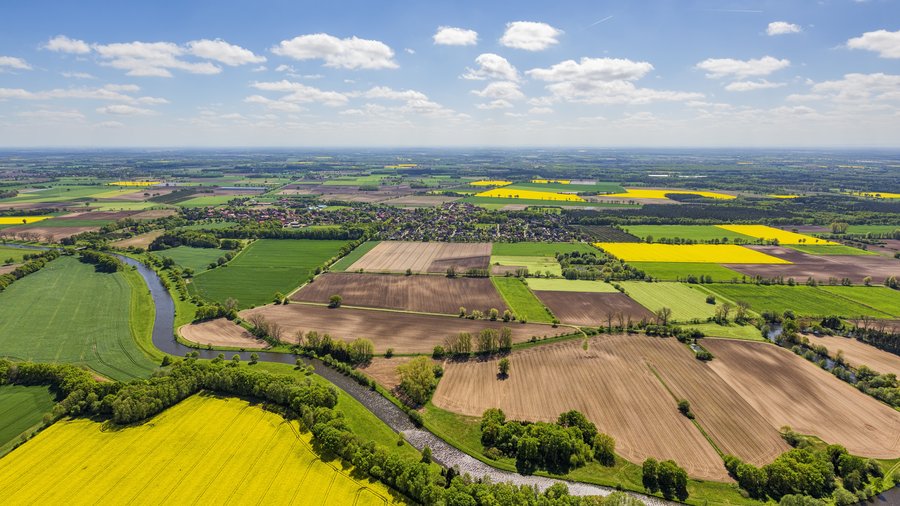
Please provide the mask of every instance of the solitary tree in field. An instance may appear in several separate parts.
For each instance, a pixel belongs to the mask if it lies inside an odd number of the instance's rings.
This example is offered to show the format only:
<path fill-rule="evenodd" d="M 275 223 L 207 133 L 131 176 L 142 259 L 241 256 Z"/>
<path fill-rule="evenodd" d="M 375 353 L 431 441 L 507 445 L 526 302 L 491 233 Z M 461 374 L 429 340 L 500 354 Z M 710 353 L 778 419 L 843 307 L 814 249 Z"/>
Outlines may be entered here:
<path fill-rule="evenodd" d="M 329 306 L 327 307 L 334 308 L 338 308 L 341 306 L 342 302 L 342 297 L 339 295 L 335 294 L 330 297 L 329 302 Z"/>
<path fill-rule="evenodd" d="M 661 307 L 656 313 L 657 323 L 663 325 L 661 326 L 666 326 L 670 317 L 671 317 L 672 311 L 669 307 Z"/>
<path fill-rule="evenodd" d="M 510 363 L 508 358 L 504 357 L 499 361 L 498 366 L 499 372 L 499 376 L 504 379 L 508 377 L 510 368 Z"/>

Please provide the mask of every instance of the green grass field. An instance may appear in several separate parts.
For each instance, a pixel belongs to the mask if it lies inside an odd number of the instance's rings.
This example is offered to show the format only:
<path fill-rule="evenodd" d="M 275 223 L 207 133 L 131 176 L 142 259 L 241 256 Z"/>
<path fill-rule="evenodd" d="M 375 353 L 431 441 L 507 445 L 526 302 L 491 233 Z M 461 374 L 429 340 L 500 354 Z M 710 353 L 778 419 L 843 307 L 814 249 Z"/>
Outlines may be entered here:
<path fill-rule="evenodd" d="M 711 284 L 704 287 L 733 301 L 745 301 L 749 303 L 752 310 L 757 312 L 768 311 L 773 311 L 780 314 L 787 310 L 793 310 L 797 315 L 814 316 L 830 316 L 855 317 L 866 315 L 882 318 L 888 318 L 889 314 L 835 295 L 823 289 L 809 286 L 798 286 L 774 285 L 767 286 L 748 284 Z"/>
<path fill-rule="evenodd" d="M 551 323 L 553 318 L 548 310 L 529 289 L 527 285 L 520 279 L 513 277 L 492 277 L 491 280 L 512 312 L 520 319 L 525 319 L 529 322 L 540 322 Z"/>
<path fill-rule="evenodd" d="M 598 253 L 597 249 L 587 243 L 565 242 L 529 242 L 507 243 L 496 242 L 492 244 L 492 255 L 505 256 L 545 256 L 554 257 L 558 253 L 566 253 L 578 251 L 582 253 L 589 252 Z"/>
<path fill-rule="evenodd" d="M 54 403 L 54 399 L 47 387 L 14 385 L 0 386 L 0 458 L 18 441 L 18 437 L 41 423 L 44 414 L 50 411 Z"/>
<path fill-rule="evenodd" d="M 178 230 L 218 230 L 232 228 L 238 225 L 236 222 L 230 222 L 218 221 L 216 222 L 200 223 L 179 227 L 178 226 Z"/>
<path fill-rule="evenodd" d="M 381 174 L 374 174 L 370 175 L 366 175 L 354 177 L 350 176 L 326 180 L 323 184 L 325 186 L 349 186 L 372 185 L 379 185 L 382 179 L 387 176 Z"/>
<path fill-rule="evenodd" d="M 72 257 L 63 257 L 48 264 L 45 268 L 14 283 L 0 294 L 0 355 L 15 359 L 45 362 L 62 362 L 88 366 L 103 375 L 122 380 L 149 376 L 157 366 L 138 345 L 132 329 L 146 331 L 146 313 L 134 316 L 135 322 L 129 322 L 132 311 L 132 287 L 125 273 L 111 274 L 96 273 L 92 265 L 82 263 Z"/>
<path fill-rule="evenodd" d="M 820 255 L 824 256 L 831 255 L 877 255 L 877 253 L 867 251 L 843 245 L 787 245 L 788 248 L 805 253 L 813 255 Z"/>
<path fill-rule="evenodd" d="M 232 195 L 213 195 L 211 196 L 207 196 L 195 197 L 177 204 L 179 206 L 187 208 L 192 208 L 212 206 L 223 205 L 236 198 L 240 198 L 240 196 Z"/>
<path fill-rule="evenodd" d="M 196 274 L 206 270 L 208 265 L 224 255 L 227 251 L 216 248 L 198 248 L 186 246 L 180 246 L 174 248 L 152 252 L 159 256 L 173 259 L 175 263 L 183 268 L 191 268 Z"/>
<path fill-rule="evenodd" d="M 655 243 L 662 239 L 688 239 L 702 242 L 726 238 L 732 243 L 735 239 L 741 239 L 748 242 L 756 241 L 753 237 L 726 230 L 710 225 L 631 225 L 623 227 L 626 231 L 644 240 L 650 235 Z"/>
<path fill-rule="evenodd" d="M 348 254 L 340 259 L 331 266 L 329 270 L 336 272 L 343 272 L 354 263 L 380 243 L 380 241 L 367 241 L 357 247 Z"/>
<path fill-rule="evenodd" d="M 690 285 L 682 283 L 662 282 L 624 281 L 619 283 L 630 297 L 648 309 L 654 312 L 665 306 L 672 310 L 672 321 L 684 322 L 696 319 L 705 320 L 715 314 L 715 305 L 706 303 L 706 293 Z"/>
<path fill-rule="evenodd" d="M 876 233 L 874 234 L 890 233 L 900 228 L 900 223 L 895 225 L 849 225 L 847 232 L 850 234 L 857 234 Z"/>
<path fill-rule="evenodd" d="M 487 197 L 469 196 L 460 201 L 480 206 L 487 205 L 498 205 L 502 206 L 509 205 L 520 205 L 546 207 L 554 207 L 558 206 L 567 207 L 595 207 L 599 208 L 616 207 L 634 208 L 641 207 L 637 205 L 601 202 L 573 201 L 557 201 L 517 198 L 507 198 Z"/>
<path fill-rule="evenodd" d="M 516 183 L 503 187 L 511 189 L 570 193 L 574 192 L 581 193 L 616 193 L 625 192 L 625 189 L 617 183 L 606 183 L 602 182 L 593 184 L 580 184 L 538 183 L 525 182 L 521 183 Z"/>
<path fill-rule="evenodd" d="M 600 281 L 537 278 L 536 278 L 527 278 L 526 283 L 530 289 L 535 290 L 577 292 L 602 293 L 616 293 L 618 292 L 611 284 Z"/>
<path fill-rule="evenodd" d="M 733 279 L 742 279 L 742 274 L 717 264 L 703 263 L 655 262 L 629 262 L 630 265 L 641 270 L 652 277 L 656 279 L 667 281 L 682 281 L 687 279 L 689 275 L 699 276 L 703 275 L 712 277 L 714 281 L 730 281 Z"/>
<path fill-rule="evenodd" d="M 23 255 L 28 254 L 41 253 L 38 251 L 19 248 L 8 247 L 0 246 L 0 265 L 5 265 L 8 259 L 12 258 L 14 263 L 19 263 L 23 261 Z"/>
<path fill-rule="evenodd" d="M 554 276 L 562 276 L 561 266 L 553 256 L 518 256 L 492 255 L 490 259 L 490 264 L 493 265 L 497 264 L 505 266 L 517 266 L 526 267 L 529 273 L 534 275 L 539 273 L 543 275 L 548 272 Z"/>
<path fill-rule="evenodd" d="M 836 295 L 859 303 L 890 315 L 894 317 L 900 317 L 900 291 L 895 290 L 885 287 L 874 286 L 870 287 L 860 286 L 819 286 L 820 289 Z"/>
<path fill-rule="evenodd" d="M 214 301 L 224 302 L 229 297 L 238 299 L 241 309 L 271 302 L 275 291 L 286 294 L 306 280 L 316 268 L 337 254 L 339 249 L 347 241 L 333 240 L 284 240 L 262 239 L 254 242 L 246 248 L 225 266 L 204 272 L 194 278 L 192 285 L 200 295 Z"/>
<path fill-rule="evenodd" d="M 112 187 L 104 185 L 90 186 L 63 186 L 45 188 L 40 191 L 21 193 L 15 197 L 9 199 L 5 199 L 0 202 L 17 202 L 38 203 L 90 199 L 95 195 L 110 191 Z"/>
<path fill-rule="evenodd" d="M 767 340 L 762 337 L 760 330 L 750 325 L 742 325 L 730 324 L 725 326 L 714 323 L 703 323 L 701 324 L 695 324 L 685 325 L 684 328 L 696 329 L 701 331 L 707 336 L 744 340 L 765 342 Z"/>

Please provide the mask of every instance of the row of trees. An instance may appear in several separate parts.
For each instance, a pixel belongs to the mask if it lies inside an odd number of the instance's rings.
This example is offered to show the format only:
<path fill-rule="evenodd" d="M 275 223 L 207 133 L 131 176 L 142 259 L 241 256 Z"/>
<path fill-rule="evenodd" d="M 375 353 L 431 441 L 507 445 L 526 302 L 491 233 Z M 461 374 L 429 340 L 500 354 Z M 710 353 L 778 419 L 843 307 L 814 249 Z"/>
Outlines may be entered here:
<path fill-rule="evenodd" d="M 685 470 L 672 460 L 667 460 L 660 462 L 652 458 L 647 458 L 642 465 L 642 482 L 645 489 L 651 493 L 656 493 L 661 492 L 665 498 L 670 500 L 676 498 L 680 501 L 685 501 L 689 495 L 687 488 L 688 475 Z"/>
<path fill-rule="evenodd" d="M 440 359 L 447 355 L 455 357 L 467 357 L 473 353 L 480 354 L 491 354 L 499 352 L 509 352 L 512 348 L 512 333 L 510 327 L 504 327 L 500 329 L 488 328 L 481 330 L 474 338 L 469 332 L 462 332 L 456 335 L 445 338 L 443 346 L 436 346 L 433 353 L 434 358 Z"/>
<path fill-rule="evenodd" d="M 180 246 L 187 246 L 199 248 L 213 248 L 236 249 L 235 247 L 226 248 L 214 234 L 198 230 L 174 230 L 168 231 L 154 239 L 147 248 L 151 251 L 163 250 Z M 240 241 L 231 241 L 227 246 L 235 246 L 240 247 Z"/>
<path fill-rule="evenodd" d="M 563 277 L 567 279 L 575 279 L 596 280 L 601 279 L 605 281 L 618 280 L 645 279 L 645 273 L 638 269 L 623 262 L 617 258 L 604 252 L 584 252 L 575 251 L 567 253 L 560 253 L 555 255 L 561 266 Z"/>
<path fill-rule="evenodd" d="M 435 364 L 427 357 L 419 356 L 396 368 L 400 381 L 399 387 L 409 401 L 416 406 L 425 404 L 430 398 L 437 386 L 439 379 L 443 374 L 443 370 L 440 365 Z"/>
<path fill-rule="evenodd" d="M 91 250 L 83 250 L 79 252 L 79 260 L 84 263 L 94 264 L 96 272 L 113 273 L 124 269 L 124 263 L 115 256 L 97 251 Z"/>
<path fill-rule="evenodd" d="M 4 291 L 7 287 L 17 280 L 40 270 L 49 262 L 59 257 L 62 254 L 57 250 L 51 250 L 37 254 L 31 254 L 23 256 L 23 259 L 28 260 L 24 264 L 19 266 L 11 272 L 0 275 L 0 292 Z"/>

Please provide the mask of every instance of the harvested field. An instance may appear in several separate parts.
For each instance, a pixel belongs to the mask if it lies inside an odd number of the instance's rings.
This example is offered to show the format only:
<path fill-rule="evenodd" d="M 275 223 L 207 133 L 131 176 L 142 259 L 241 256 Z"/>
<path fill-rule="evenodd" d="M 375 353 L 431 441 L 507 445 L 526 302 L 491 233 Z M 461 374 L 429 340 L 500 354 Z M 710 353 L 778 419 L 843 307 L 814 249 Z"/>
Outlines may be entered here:
<path fill-rule="evenodd" d="M 235 347 L 251 349 L 262 349 L 268 346 L 266 342 L 256 338 L 244 328 L 224 318 L 220 318 L 200 323 L 184 325 L 178 329 L 181 336 L 192 342 L 205 345 Z"/>
<path fill-rule="evenodd" d="M 552 291 L 535 291 L 536 295 L 554 314 L 562 323 L 584 326 L 599 326 L 607 324 L 607 315 L 614 315 L 621 313 L 627 319 L 637 322 L 645 319 L 651 321 L 654 317 L 653 313 L 623 293 L 599 293 Z M 612 316 L 613 322 L 617 321 L 615 316 Z"/>
<path fill-rule="evenodd" d="M 859 391 L 789 351 L 767 343 L 714 339 L 704 339 L 703 345 L 717 358 L 708 365 L 742 396 L 774 427 L 788 425 L 800 433 L 816 435 L 825 441 L 844 445 L 851 454 L 859 456 L 890 459 L 900 456 L 900 413 Z"/>
<path fill-rule="evenodd" d="M 447 337 L 463 332 L 475 334 L 486 328 L 499 329 L 506 326 L 512 330 L 513 342 L 525 342 L 533 336 L 553 336 L 570 332 L 569 328 L 560 327 L 555 329 L 548 325 L 493 322 L 486 320 L 470 320 L 447 316 L 425 315 L 376 310 L 345 308 L 333 309 L 299 303 L 285 305 L 270 305 L 243 311 L 239 314 L 245 319 L 254 314 L 262 314 L 267 320 L 279 323 L 284 331 L 283 339 L 294 342 L 297 331 L 307 332 L 313 330 L 349 341 L 356 338 L 367 338 L 373 341 L 377 353 L 383 353 L 390 347 L 397 353 L 431 353 L 435 345 L 441 345 Z"/>
<path fill-rule="evenodd" d="M 474 309 L 486 312 L 492 308 L 498 309 L 501 313 L 507 308 L 489 278 L 448 278 L 444 276 L 415 275 L 409 276 L 382 274 L 326 273 L 317 277 L 313 283 L 308 284 L 292 296 L 292 300 L 317 303 L 328 303 L 331 296 L 337 294 L 342 297 L 344 305 L 458 315 L 459 307 L 465 307 L 470 311 Z"/>
<path fill-rule="evenodd" d="M 900 377 L 900 356 L 879 349 L 856 339 L 837 336 L 824 336 L 806 335 L 811 345 L 825 346 L 832 357 L 839 351 L 843 352 L 844 359 L 853 367 L 864 365 L 883 374 L 895 374 Z"/>
<path fill-rule="evenodd" d="M 444 272 L 452 265 L 460 272 L 472 268 L 487 268 L 491 252 L 491 243 L 435 243 L 396 241 L 383 241 L 346 269 L 350 271 L 361 270 L 375 272 L 405 272 L 408 268 L 417 273 L 428 272 Z"/>
<path fill-rule="evenodd" d="M 58 226 L 50 227 L 35 225 L 36 226 L 27 225 L 5 228 L 0 231 L 0 237 L 5 237 L 22 240 L 31 241 L 58 242 L 65 238 L 85 232 L 100 230 L 100 226 Z"/>
<path fill-rule="evenodd" d="M 436 207 L 449 202 L 453 202 L 460 199 L 460 197 L 454 197 L 438 195 L 410 195 L 384 201 L 383 204 L 404 207 Z"/>
<path fill-rule="evenodd" d="M 130 238 L 113 242 L 111 245 L 115 247 L 124 248 L 132 247 L 147 248 L 152 241 L 164 233 L 166 231 L 161 229 L 160 230 L 156 230 L 142 234 L 137 235 Z"/>
<path fill-rule="evenodd" d="M 508 379 L 497 380 L 497 359 L 446 363 L 444 375 L 432 399 L 434 406 L 464 415 L 479 416 L 488 408 L 500 407 L 510 420 L 553 421 L 560 413 L 573 409 L 581 411 L 604 432 L 616 438 L 616 452 L 625 459 L 639 463 L 648 457 L 676 460 L 691 476 L 708 479 L 727 480 L 727 475 L 719 455 L 689 420 L 677 411 L 676 401 L 648 367 L 648 353 L 655 357 L 661 352 L 664 364 L 672 361 L 671 355 L 682 355 L 700 371 L 704 366 L 695 360 L 687 349 L 675 349 L 681 346 L 676 340 L 618 335 L 591 339 L 588 351 L 583 351 L 580 340 L 527 349 L 510 355 L 511 370 Z"/>
<path fill-rule="evenodd" d="M 138 220 L 145 220 L 161 218 L 171 216 L 177 214 L 177 210 L 173 209 L 151 209 L 153 210 L 142 211 L 132 216 L 133 219 Z"/>
<path fill-rule="evenodd" d="M 135 211 L 87 211 L 85 212 L 75 212 L 57 218 L 53 221 L 60 222 L 70 220 L 115 221 L 133 216 L 139 213 Z"/>
<path fill-rule="evenodd" d="M 900 274 L 900 260 L 879 256 L 863 256 L 857 255 L 841 256 L 837 255 L 821 256 L 810 255 L 788 248 L 776 246 L 748 246 L 751 248 L 769 255 L 784 259 L 793 263 L 784 265 L 734 264 L 725 264 L 726 267 L 750 276 L 760 276 L 767 278 L 782 276 L 786 278 L 793 277 L 799 281 L 805 281 L 809 276 L 821 282 L 827 282 L 829 277 L 850 278 L 853 283 L 860 284 L 865 276 L 871 276 L 873 284 L 882 284 L 887 277 Z"/>

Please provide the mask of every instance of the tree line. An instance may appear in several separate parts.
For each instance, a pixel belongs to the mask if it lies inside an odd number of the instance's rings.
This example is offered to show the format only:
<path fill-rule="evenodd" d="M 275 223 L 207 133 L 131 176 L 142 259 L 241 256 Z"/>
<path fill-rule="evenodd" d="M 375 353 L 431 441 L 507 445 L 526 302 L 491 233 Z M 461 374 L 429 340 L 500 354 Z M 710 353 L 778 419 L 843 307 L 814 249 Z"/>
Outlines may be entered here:
<path fill-rule="evenodd" d="M 43 268 L 48 263 L 61 255 L 60 251 L 55 249 L 35 254 L 27 254 L 22 257 L 27 261 L 12 271 L 8 273 L 0 275 L 0 292 L 4 291 L 9 285 L 18 280 Z"/>

